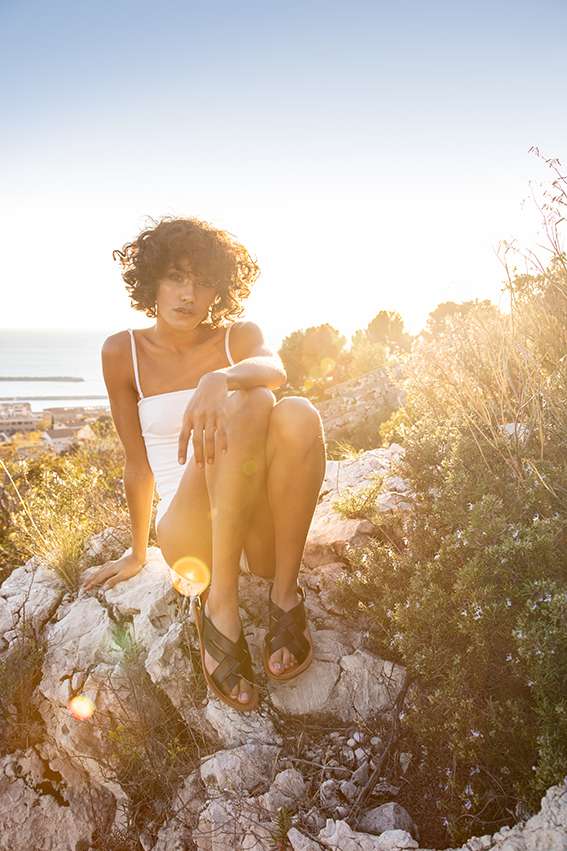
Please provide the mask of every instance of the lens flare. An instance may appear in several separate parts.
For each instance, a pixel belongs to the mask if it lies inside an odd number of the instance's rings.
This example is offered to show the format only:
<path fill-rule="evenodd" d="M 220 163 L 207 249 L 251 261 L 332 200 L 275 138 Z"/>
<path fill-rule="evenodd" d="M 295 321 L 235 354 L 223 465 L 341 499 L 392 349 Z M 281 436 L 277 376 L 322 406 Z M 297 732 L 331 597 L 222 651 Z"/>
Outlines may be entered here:
<path fill-rule="evenodd" d="M 252 458 L 246 460 L 242 465 L 242 471 L 245 476 L 249 477 L 253 475 L 257 472 L 258 466 L 256 460 Z"/>
<path fill-rule="evenodd" d="M 328 375 L 333 372 L 336 366 L 335 360 L 330 357 L 326 357 L 321 360 L 320 368 L 323 376 Z"/>
<path fill-rule="evenodd" d="M 88 720 L 94 714 L 95 708 L 94 702 L 87 695 L 77 695 L 71 699 L 68 705 L 69 712 L 78 720 Z"/>
<path fill-rule="evenodd" d="M 172 573 L 172 582 L 173 586 L 178 592 L 184 596 L 192 596 L 200 594 L 208 587 L 211 577 L 210 571 L 207 565 L 201 560 L 196 557 L 188 556 L 183 556 L 174 563 L 171 569 Z"/>

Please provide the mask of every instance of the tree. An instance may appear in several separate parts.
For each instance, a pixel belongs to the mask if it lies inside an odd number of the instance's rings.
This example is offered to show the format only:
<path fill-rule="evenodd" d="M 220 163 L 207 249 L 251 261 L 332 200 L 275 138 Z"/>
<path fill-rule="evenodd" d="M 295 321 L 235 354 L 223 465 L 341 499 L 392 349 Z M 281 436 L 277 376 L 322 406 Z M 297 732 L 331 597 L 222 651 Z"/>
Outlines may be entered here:
<path fill-rule="evenodd" d="M 286 370 L 289 384 L 295 388 L 301 388 L 307 379 L 314 380 L 324 378 L 332 374 L 346 341 L 337 329 L 326 322 L 325 324 L 296 331 L 286 337 L 283 341 L 279 352 Z"/>
<path fill-rule="evenodd" d="M 488 299 L 483 300 L 475 299 L 459 303 L 450 301 L 439 304 L 434 310 L 429 313 L 425 331 L 426 336 L 436 337 L 447 331 L 451 319 L 457 317 L 466 318 L 473 310 L 480 311 L 486 311 L 489 315 L 494 315 L 499 312 L 497 307 Z"/>
<path fill-rule="evenodd" d="M 411 336 L 404 329 L 404 324 L 402 316 L 396 311 L 381 310 L 371 321 L 366 328 L 366 333 L 371 343 L 375 343 L 387 345 L 391 348 L 395 347 L 408 351 L 411 344 Z"/>

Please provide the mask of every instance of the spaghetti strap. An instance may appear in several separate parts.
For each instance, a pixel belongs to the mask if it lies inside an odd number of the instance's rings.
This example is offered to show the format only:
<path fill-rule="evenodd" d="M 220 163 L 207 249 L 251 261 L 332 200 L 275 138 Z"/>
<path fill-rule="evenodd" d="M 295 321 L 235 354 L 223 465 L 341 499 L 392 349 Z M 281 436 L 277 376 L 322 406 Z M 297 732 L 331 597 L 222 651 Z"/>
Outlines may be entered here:
<path fill-rule="evenodd" d="M 136 385 L 140 398 L 144 399 L 144 396 L 141 389 L 139 377 L 138 364 L 136 346 L 133 329 L 128 329 L 131 341 L 132 359 Z"/>
<path fill-rule="evenodd" d="M 232 325 L 228 325 L 226 330 L 225 337 L 225 349 L 228 361 L 232 365 L 234 365 L 234 361 L 231 354 L 229 344 L 230 330 L 231 332 Z"/>

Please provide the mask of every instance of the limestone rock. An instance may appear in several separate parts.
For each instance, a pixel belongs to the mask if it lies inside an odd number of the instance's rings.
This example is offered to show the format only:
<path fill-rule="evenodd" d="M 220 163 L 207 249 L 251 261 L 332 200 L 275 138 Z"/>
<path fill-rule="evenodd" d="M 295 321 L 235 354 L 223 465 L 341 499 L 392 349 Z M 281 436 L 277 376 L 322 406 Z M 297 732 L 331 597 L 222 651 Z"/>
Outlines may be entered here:
<path fill-rule="evenodd" d="M 32 558 L 23 566 L 17 568 L 5 579 L 0 588 L 0 651 L 5 650 L 21 630 L 24 622 L 37 634 L 54 614 L 65 593 L 65 587 L 55 572 L 44 565 L 38 559 Z"/>
<path fill-rule="evenodd" d="M 296 769 L 285 769 L 277 774 L 267 793 L 258 796 L 258 803 L 268 812 L 275 814 L 280 807 L 284 807 L 289 810 L 295 810 L 298 802 L 304 796 L 306 789 L 306 784 L 301 774 Z"/>
<path fill-rule="evenodd" d="M 352 830 L 345 821 L 341 820 L 334 821 L 328 818 L 325 828 L 320 831 L 318 838 L 324 847 L 335 848 L 341 851 L 402 851 L 402 849 L 418 849 L 418 844 L 407 832 L 400 830 L 387 831 L 379 837 Z"/>
<path fill-rule="evenodd" d="M 292 847 L 293 851 L 320 851 L 324 848 L 320 843 L 306 836 L 294 827 L 292 827 L 288 832 L 287 837 Z"/>
<path fill-rule="evenodd" d="M 204 802 L 204 788 L 198 771 L 193 771 L 184 781 L 174 797 L 172 804 L 173 812 L 159 831 L 156 842 L 151 851 L 184 851 L 191 846 L 193 830 Z"/>
<path fill-rule="evenodd" d="M 225 748 L 235 747 L 251 742 L 269 744 L 282 744 L 282 738 L 276 731 L 272 721 L 260 708 L 257 712 L 243 713 L 228 706 L 216 698 L 209 699 L 204 710 L 204 716 L 211 728 L 213 728 Z"/>
<path fill-rule="evenodd" d="M 364 832 L 379 835 L 385 831 L 396 830 L 402 830 L 417 837 L 417 829 L 413 820 L 405 808 L 396 802 L 388 802 L 365 812 L 358 822 L 357 829 Z"/>
<path fill-rule="evenodd" d="M 332 562 L 344 557 L 347 547 L 361 545 L 374 533 L 374 525 L 365 519 L 355 519 L 345 518 L 337 512 L 333 505 L 339 497 L 351 490 L 355 491 L 371 484 L 377 474 L 385 476 L 403 454 L 403 448 L 397 444 L 392 444 L 388 447 L 370 450 L 355 458 L 327 462 L 326 473 L 320 494 L 320 499 L 315 511 L 304 553 L 304 562 L 308 568 L 312 568 Z M 377 504 L 382 511 L 411 504 L 409 488 L 399 476 L 390 476 L 393 492 L 381 494 Z"/>
<path fill-rule="evenodd" d="M 94 788 L 87 789 L 85 785 L 76 789 L 67 785 L 59 774 L 45 766 L 39 755 L 31 748 L 26 751 L 4 757 L 0 762 L 0 834 L 2 847 L 14 851 L 28 851 L 40 848 L 44 851 L 72 851 L 81 846 L 88 847 L 91 843 L 97 822 L 102 830 L 111 826 L 114 813 L 114 802 L 110 795 Z"/>
<path fill-rule="evenodd" d="M 250 743 L 228 750 L 218 751 L 210 757 L 206 757 L 201 763 L 200 769 L 201 777 L 207 788 L 236 792 L 250 791 L 259 786 L 266 786 L 272 775 L 273 766 L 279 749 L 274 745 Z"/>

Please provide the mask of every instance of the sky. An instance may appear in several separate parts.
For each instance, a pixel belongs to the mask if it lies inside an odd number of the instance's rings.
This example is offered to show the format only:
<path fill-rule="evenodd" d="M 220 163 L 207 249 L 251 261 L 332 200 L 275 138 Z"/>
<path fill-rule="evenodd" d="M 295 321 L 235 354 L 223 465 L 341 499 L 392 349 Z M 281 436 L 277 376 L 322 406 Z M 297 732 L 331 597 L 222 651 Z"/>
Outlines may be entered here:
<path fill-rule="evenodd" d="M 567 163 L 567 54 L 564 37 L 567 15 L 566 0 L 511 1 L 379 0 L 225 3 L 115 0 L 90 4 L 35 0 L 0 0 L 0 227 L 3 328 L 119 329 L 150 326 L 153 321 L 131 307 L 112 252 L 161 215 L 197 216 L 232 232 L 256 257 L 262 270 L 246 312 L 275 344 L 293 330 L 329 321 L 348 336 L 383 309 L 400 311 L 410 334 L 418 332 L 439 302 L 488 298 L 505 309 L 504 271 L 495 253 L 500 239 L 514 240 L 532 249 L 541 239 L 531 186 L 550 179 L 543 163 L 527 151 L 533 145 Z"/>

